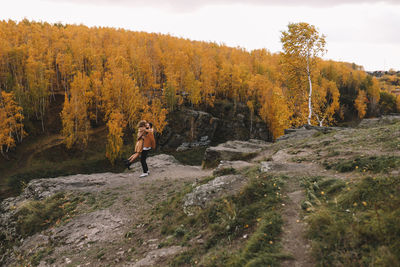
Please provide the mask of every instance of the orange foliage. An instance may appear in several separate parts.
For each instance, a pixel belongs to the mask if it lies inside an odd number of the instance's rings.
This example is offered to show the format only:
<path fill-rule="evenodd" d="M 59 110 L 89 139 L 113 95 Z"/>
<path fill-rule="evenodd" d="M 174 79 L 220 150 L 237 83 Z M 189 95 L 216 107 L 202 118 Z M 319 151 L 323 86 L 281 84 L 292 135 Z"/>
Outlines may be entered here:
<path fill-rule="evenodd" d="M 366 96 L 366 92 L 362 90 L 360 90 L 354 104 L 358 112 L 358 116 L 361 120 L 366 114 L 367 104 L 368 100 Z"/>
<path fill-rule="evenodd" d="M 65 101 L 62 113 L 63 131 L 68 148 L 76 144 L 84 147 L 87 142 L 90 123 L 103 118 L 109 129 L 107 155 L 112 161 L 119 156 L 124 127 L 134 129 L 138 121 L 143 118 L 153 122 L 158 132 L 162 132 L 166 124 L 166 113 L 183 105 L 190 105 L 200 107 L 213 106 L 217 99 L 229 99 L 233 101 L 235 110 L 239 103 L 247 104 L 251 112 L 251 124 L 254 114 L 259 114 L 266 122 L 274 139 L 282 134 L 284 128 L 304 124 L 307 119 L 307 79 L 303 72 L 282 63 L 282 54 L 272 54 L 264 49 L 250 51 L 240 48 L 233 48 L 213 43 L 192 41 L 167 35 L 128 31 L 121 29 L 88 27 L 81 25 L 68 25 L 41 23 L 24 20 L 18 23 L 11 21 L 0 21 L 0 89 L 14 93 L 16 103 L 22 107 L 25 117 L 43 119 L 50 101 L 58 94 L 65 94 Z M 366 90 L 371 106 L 380 99 L 374 80 L 368 81 L 365 73 L 349 64 L 316 60 L 313 70 L 310 74 L 315 88 L 312 101 L 315 114 L 327 124 L 334 123 L 333 118 L 338 109 L 338 90 L 354 89 L 348 101 L 352 106 L 360 88 Z M 4 111 L 0 116 L 5 119 Z"/>
<path fill-rule="evenodd" d="M 400 95 L 398 95 L 396 99 L 396 101 L 397 111 L 400 112 Z"/>
<path fill-rule="evenodd" d="M 76 74 L 71 84 L 70 95 L 65 94 L 65 100 L 63 109 L 61 113 L 61 117 L 63 126 L 62 133 L 67 148 L 71 148 L 75 144 L 82 148 L 86 147 L 88 139 L 89 124 L 89 120 L 87 110 L 88 101 L 87 96 L 87 92 L 90 88 L 89 84 L 90 84 L 89 78 L 83 74 Z"/>
<path fill-rule="evenodd" d="M 123 134 L 123 130 L 126 126 L 126 122 L 124 119 L 123 115 L 119 110 L 115 110 L 110 114 L 110 118 L 107 123 L 108 130 L 108 134 L 107 138 L 108 142 L 106 148 L 106 156 L 113 165 L 115 161 L 121 154 L 121 150 L 123 145 L 123 139 L 122 141 Z"/>
<path fill-rule="evenodd" d="M 166 109 L 162 107 L 162 102 L 158 99 L 154 99 L 151 105 L 146 105 L 143 114 L 142 119 L 152 123 L 154 128 L 156 132 L 162 133 L 167 123 L 166 118 L 167 114 L 167 110 Z"/>
<path fill-rule="evenodd" d="M 26 134 L 23 128 L 23 124 L 22 122 L 24 118 L 22 114 L 22 108 L 15 102 L 13 93 L 1 92 L 0 97 L 0 149 L 1 153 L 8 152 L 10 148 L 14 147 L 16 144 L 16 140 L 20 142 L 22 141 L 22 139 Z"/>

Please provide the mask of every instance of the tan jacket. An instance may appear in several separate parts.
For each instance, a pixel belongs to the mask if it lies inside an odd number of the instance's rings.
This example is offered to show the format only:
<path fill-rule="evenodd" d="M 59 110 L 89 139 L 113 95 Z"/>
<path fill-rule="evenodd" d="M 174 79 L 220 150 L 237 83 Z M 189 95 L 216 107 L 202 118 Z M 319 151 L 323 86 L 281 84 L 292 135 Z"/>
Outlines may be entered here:
<path fill-rule="evenodd" d="M 135 152 L 137 153 L 141 153 L 143 151 L 143 147 L 144 139 L 145 135 L 147 134 L 146 129 L 145 127 L 141 127 L 138 129 L 137 140 L 135 146 Z"/>
<path fill-rule="evenodd" d="M 144 140 L 143 147 L 150 147 L 154 150 L 156 148 L 156 144 L 154 136 L 153 131 L 148 131 L 146 135 L 144 135 Z"/>

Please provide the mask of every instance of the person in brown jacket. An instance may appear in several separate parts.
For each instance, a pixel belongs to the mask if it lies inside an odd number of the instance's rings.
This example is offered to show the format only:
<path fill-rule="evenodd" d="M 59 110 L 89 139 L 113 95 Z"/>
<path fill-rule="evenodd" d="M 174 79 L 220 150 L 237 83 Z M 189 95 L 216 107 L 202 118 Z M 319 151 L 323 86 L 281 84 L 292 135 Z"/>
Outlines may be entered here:
<path fill-rule="evenodd" d="M 135 153 L 130 156 L 125 162 L 126 165 L 128 169 L 130 169 L 130 165 L 139 157 L 143 150 L 144 138 L 148 133 L 148 131 L 146 128 L 146 126 L 147 122 L 143 120 L 138 123 L 138 129 L 137 140 L 135 146 Z"/>
<path fill-rule="evenodd" d="M 149 175 L 149 172 L 146 160 L 149 152 L 151 149 L 155 149 L 156 145 L 155 139 L 154 136 L 154 131 L 153 126 L 151 122 L 147 122 L 146 125 L 146 133 L 143 138 L 143 147 L 142 152 L 140 155 L 143 172 L 140 176 L 140 177 L 144 177 Z"/>

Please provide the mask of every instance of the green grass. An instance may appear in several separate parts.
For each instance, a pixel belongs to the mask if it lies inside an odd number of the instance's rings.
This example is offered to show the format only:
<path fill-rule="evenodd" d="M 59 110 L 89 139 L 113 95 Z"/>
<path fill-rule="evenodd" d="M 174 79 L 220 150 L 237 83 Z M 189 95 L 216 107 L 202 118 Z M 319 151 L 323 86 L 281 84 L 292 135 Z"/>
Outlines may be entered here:
<path fill-rule="evenodd" d="M 50 247 L 46 247 L 39 250 L 32 256 L 30 258 L 30 263 L 34 266 L 38 266 L 43 259 L 44 258 L 50 256 L 54 251 L 54 249 Z M 53 260 L 51 259 L 50 259 L 46 261 L 46 263 L 51 264 Z"/>
<path fill-rule="evenodd" d="M 155 209 L 154 214 L 159 214 L 161 222 L 161 234 L 166 236 L 174 235 L 173 243 L 185 246 L 192 246 L 190 241 L 200 234 L 204 240 L 204 242 L 176 257 L 170 262 L 170 266 L 179 266 L 192 265 L 198 263 L 203 266 L 261 266 L 266 263 L 276 267 L 283 256 L 280 254 L 279 237 L 281 232 L 282 220 L 278 207 L 282 200 L 280 192 L 284 184 L 284 178 L 260 173 L 256 167 L 244 172 L 250 178 L 250 182 L 237 195 L 229 196 L 212 201 L 204 210 L 199 209 L 194 216 L 188 216 L 182 211 L 183 197 L 193 189 L 188 185 L 184 190 L 161 204 Z M 245 242 L 240 249 L 232 251 L 225 248 L 236 242 Z"/>
<path fill-rule="evenodd" d="M 97 193 L 79 193 L 79 194 L 59 192 L 50 197 L 40 200 L 32 200 L 25 202 L 22 206 L 18 208 L 14 216 L 16 223 L 16 228 L 18 236 L 27 237 L 50 227 L 61 223 L 67 221 L 78 214 L 90 212 L 112 206 L 119 194 L 108 191 L 102 191 Z"/>
<path fill-rule="evenodd" d="M 355 182 L 348 182 L 320 177 L 313 177 L 305 179 L 303 183 L 308 193 L 307 198 L 308 205 L 302 206 L 309 212 L 307 221 L 309 225 L 308 236 L 312 241 L 312 249 L 318 266 L 400 266 L 400 225 L 398 221 L 400 214 L 400 177 L 390 177 L 380 176 L 378 177 L 367 177 Z"/>
<path fill-rule="evenodd" d="M 119 194 L 108 191 L 103 191 L 96 193 L 68 193 L 60 192 L 42 200 L 32 200 L 24 202 L 21 207 L 17 207 L 12 219 L 15 223 L 15 233 L 11 235 L 0 232 L 0 255 L 4 254 L 7 250 L 19 245 L 21 238 L 25 238 L 52 227 L 56 227 L 66 223 L 75 216 L 84 213 L 92 212 L 99 209 L 110 207 L 114 202 Z M 36 251 L 34 255 L 25 255 L 24 260 L 21 264 L 25 266 L 29 262 L 34 266 L 38 265 L 43 258 L 47 261 L 52 261 L 49 257 L 53 251 L 52 247 L 53 243 L 50 241 L 50 247 L 46 247 Z"/>
<path fill-rule="evenodd" d="M 376 173 L 388 173 L 390 170 L 400 166 L 400 156 L 377 156 L 363 157 L 359 156 L 349 160 L 342 160 L 332 163 L 325 162 L 324 165 L 327 169 L 334 169 L 340 172 L 349 172 L 354 171 L 367 172 L 365 171 Z"/>
<path fill-rule="evenodd" d="M 84 198 L 80 196 L 74 196 L 61 192 L 43 200 L 35 200 L 26 202 L 23 206 L 18 209 L 14 216 L 17 222 L 16 227 L 17 234 L 23 237 L 30 236 L 55 224 L 61 220 L 74 216 L 78 204 L 84 201 Z"/>

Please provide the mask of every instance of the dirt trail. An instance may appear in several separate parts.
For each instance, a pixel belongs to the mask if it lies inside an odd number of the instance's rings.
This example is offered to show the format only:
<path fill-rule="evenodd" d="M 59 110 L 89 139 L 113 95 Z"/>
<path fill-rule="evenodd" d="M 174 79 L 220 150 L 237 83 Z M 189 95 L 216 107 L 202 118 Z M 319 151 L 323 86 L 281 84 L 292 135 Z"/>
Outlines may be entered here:
<path fill-rule="evenodd" d="M 303 218 L 301 204 L 305 197 L 305 193 L 301 185 L 301 178 L 308 176 L 328 176 L 343 179 L 347 179 L 348 174 L 337 173 L 333 171 L 329 171 L 325 169 L 317 163 L 311 162 L 300 162 L 302 163 L 293 162 L 292 159 L 297 156 L 307 156 L 314 152 L 310 150 L 305 150 L 300 154 L 295 155 L 288 153 L 290 149 L 282 149 L 273 154 L 269 151 L 260 154 L 256 159 L 269 158 L 273 161 L 262 162 L 262 167 L 267 172 L 285 175 L 287 176 L 285 193 L 285 200 L 282 209 L 282 217 L 284 221 L 282 239 L 283 253 L 287 253 L 293 257 L 293 259 L 284 261 L 280 264 L 285 267 L 303 267 L 314 266 L 315 264 L 311 254 L 311 246 L 309 241 L 305 236 L 307 225 Z"/>
<path fill-rule="evenodd" d="M 291 260 L 285 260 L 281 265 L 285 267 L 306 267 L 315 265 L 310 252 L 310 242 L 306 239 L 305 234 L 307 226 L 302 217 L 301 203 L 305 198 L 304 192 L 300 185 L 300 179 L 302 176 L 319 175 L 324 171 L 319 165 L 311 163 L 294 163 L 289 161 L 292 156 L 284 150 L 280 150 L 276 154 L 272 156 L 273 161 L 278 162 L 285 166 L 280 172 L 288 176 L 285 193 L 286 197 L 283 206 L 282 212 L 283 222 L 284 220 L 282 239 L 283 252 L 290 254 L 294 258 Z"/>
<path fill-rule="evenodd" d="M 301 203 L 304 199 L 304 193 L 300 186 L 298 181 L 291 177 L 287 182 L 287 197 L 284 203 L 285 205 L 283 208 L 282 215 L 284 222 L 282 239 L 283 251 L 293 256 L 294 260 L 286 260 L 280 265 L 289 267 L 296 266 L 294 267 L 314 266 L 313 260 L 310 253 L 310 246 L 309 241 L 305 238 L 306 224 L 302 219 L 301 212 Z"/>

